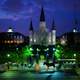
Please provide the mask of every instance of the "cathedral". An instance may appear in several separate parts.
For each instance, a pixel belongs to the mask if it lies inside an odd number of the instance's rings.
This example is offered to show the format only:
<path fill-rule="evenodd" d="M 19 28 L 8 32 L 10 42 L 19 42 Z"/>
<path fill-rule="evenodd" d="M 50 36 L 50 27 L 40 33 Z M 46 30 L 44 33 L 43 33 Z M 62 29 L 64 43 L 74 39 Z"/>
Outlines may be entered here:
<path fill-rule="evenodd" d="M 30 41 L 29 39 L 30 43 L 30 45 L 44 45 L 42 46 L 55 45 L 56 43 L 56 31 L 54 23 L 54 20 L 52 26 L 52 27 L 50 31 L 51 32 L 47 31 L 45 18 L 44 11 L 42 7 L 41 11 L 40 18 L 39 31 L 35 32 L 32 24 L 32 22 L 31 20 L 29 31 L 30 32 L 29 37 Z"/>

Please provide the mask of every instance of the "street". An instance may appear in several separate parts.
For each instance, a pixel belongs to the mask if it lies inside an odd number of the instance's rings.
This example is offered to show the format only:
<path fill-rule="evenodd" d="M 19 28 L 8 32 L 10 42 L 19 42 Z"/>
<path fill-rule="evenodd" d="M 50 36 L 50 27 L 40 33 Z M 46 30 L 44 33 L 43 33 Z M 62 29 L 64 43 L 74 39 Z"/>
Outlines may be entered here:
<path fill-rule="evenodd" d="M 9 71 L 1 73 L 0 74 L 0 80 L 80 80 L 80 75 L 78 75 L 75 71 L 71 70 L 67 70 L 69 71 L 62 71 L 48 72 L 38 72 L 40 73 L 35 72 L 23 71 Z"/>

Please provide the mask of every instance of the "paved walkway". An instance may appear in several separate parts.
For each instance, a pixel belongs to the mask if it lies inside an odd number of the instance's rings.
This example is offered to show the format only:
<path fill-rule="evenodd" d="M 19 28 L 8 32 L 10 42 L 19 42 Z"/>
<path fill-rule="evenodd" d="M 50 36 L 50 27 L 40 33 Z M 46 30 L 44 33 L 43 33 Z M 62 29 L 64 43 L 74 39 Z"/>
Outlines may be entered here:
<path fill-rule="evenodd" d="M 75 72 L 71 71 L 66 72 L 60 71 L 49 73 L 44 72 L 46 73 L 34 73 L 22 71 L 6 71 L 8 72 L 0 73 L 0 80 L 80 80 L 80 78 Z"/>

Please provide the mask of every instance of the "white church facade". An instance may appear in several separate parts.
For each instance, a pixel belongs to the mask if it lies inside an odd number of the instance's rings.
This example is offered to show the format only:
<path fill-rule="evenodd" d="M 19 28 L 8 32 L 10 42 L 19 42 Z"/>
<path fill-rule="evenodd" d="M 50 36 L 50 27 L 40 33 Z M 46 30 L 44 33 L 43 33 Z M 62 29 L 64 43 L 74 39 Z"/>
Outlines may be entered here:
<path fill-rule="evenodd" d="M 55 45 L 56 43 L 56 31 L 55 26 L 53 21 L 52 27 L 50 31 L 51 32 L 47 31 L 47 29 L 45 19 L 43 7 L 41 11 L 40 20 L 39 31 L 35 32 L 32 25 L 32 21 L 30 24 L 30 26 L 29 33 L 30 31 L 29 37 L 30 41 L 30 45 L 44 45 L 42 46 Z"/>

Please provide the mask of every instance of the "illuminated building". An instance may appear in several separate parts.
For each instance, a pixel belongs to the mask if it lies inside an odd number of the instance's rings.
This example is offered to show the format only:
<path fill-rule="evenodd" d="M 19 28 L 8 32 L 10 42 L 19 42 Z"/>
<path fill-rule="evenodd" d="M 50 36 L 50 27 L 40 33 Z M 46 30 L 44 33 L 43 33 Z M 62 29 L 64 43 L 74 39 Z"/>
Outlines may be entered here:
<path fill-rule="evenodd" d="M 56 43 L 56 31 L 55 26 L 53 21 L 51 32 L 48 32 L 46 26 L 45 17 L 43 7 L 41 10 L 40 20 L 40 24 L 39 27 L 40 25 L 39 31 L 35 32 L 32 25 L 32 23 L 31 21 L 29 32 L 30 30 L 30 36 L 29 34 L 30 41 L 30 45 L 44 45 L 42 46 L 55 45 Z"/>
<path fill-rule="evenodd" d="M 75 23 L 73 28 L 71 32 L 68 32 L 64 34 L 60 37 L 60 40 L 61 44 L 65 44 L 72 48 L 74 48 L 74 50 L 78 49 L 79 51 L 80 45 L 80 32 L 79 32 L 77 20 L 75 20 Z"/>
<path fill-rule="evenodd" d="M 4 48 L 3 49 L 10 47 L 18 47 L 24 45 L 28 45 L 29 43 L 29 38 L 20 33 L 16 32 L 15 31 L 14 33 L 12 28 L 10 28 L 9 27 L 8 32 L 0 32 L 0 49 Z"/>
<path fill-rule="evenodd" d="M 49 32 L 49 41 L 48 39 L 49 43 L 48 41 L 49 45 L 55 45 L 56 43 L 56 28 L 55 30 L 56 27 L 54 23 L 54 20 L 53 22 L 51 32 Z"/>

